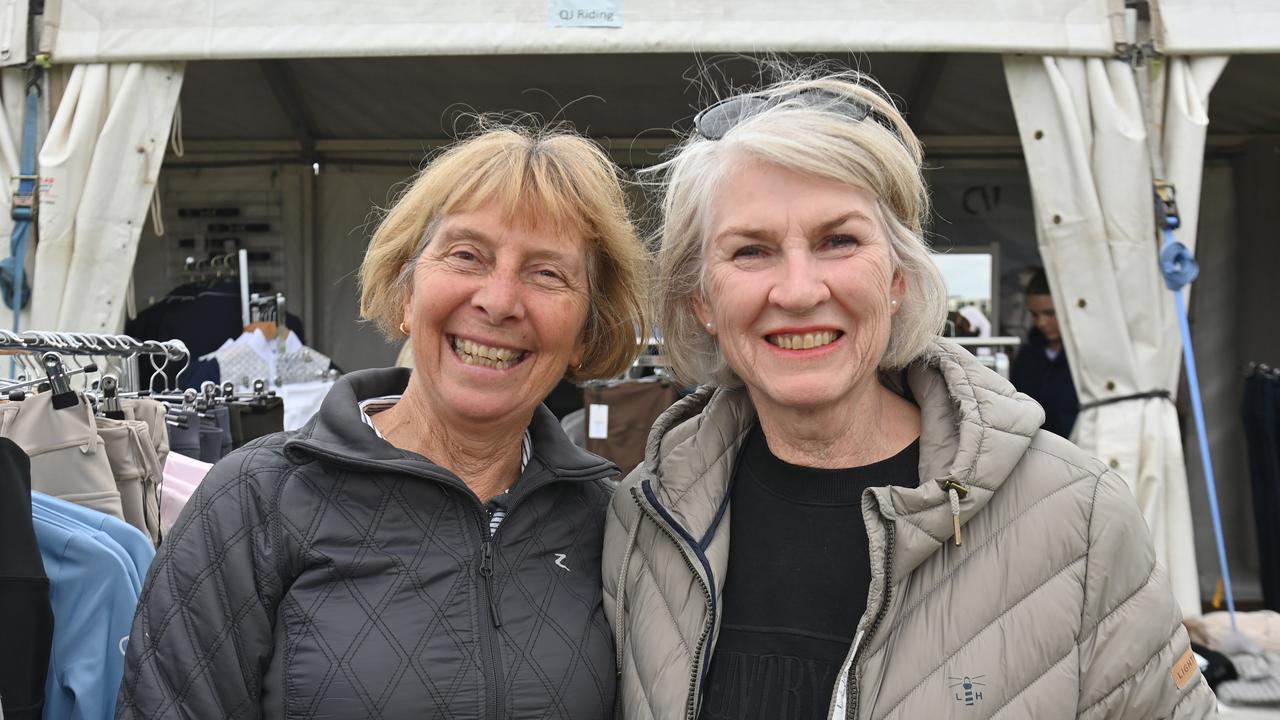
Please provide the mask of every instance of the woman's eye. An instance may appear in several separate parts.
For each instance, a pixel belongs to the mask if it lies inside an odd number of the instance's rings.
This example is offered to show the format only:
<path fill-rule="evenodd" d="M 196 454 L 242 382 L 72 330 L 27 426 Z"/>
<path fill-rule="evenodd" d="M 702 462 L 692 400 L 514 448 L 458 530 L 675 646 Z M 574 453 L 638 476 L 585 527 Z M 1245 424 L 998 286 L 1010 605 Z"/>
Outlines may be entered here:
<path fill-rule="evenodd" d="M 458 250 L 453 253 L 453 257 L 456 259 L 469 262 L 477 259 L 475 254 L 466 250 Z"/>
<path fill-rule="evenodd" d="M 826 242 L 830 247 L 839 248 L 855 246 L 858 244 L 858 240 L 854 236 L 845 234 L 838 234 L 827 237 Z"/>
<path fill-rule="evenodd" d="M 761 257 L 765 254 L 763 248 L 752 245 L 739 248 L 733 252 L 732 257 L 735 259 L 748 259 Z"/>

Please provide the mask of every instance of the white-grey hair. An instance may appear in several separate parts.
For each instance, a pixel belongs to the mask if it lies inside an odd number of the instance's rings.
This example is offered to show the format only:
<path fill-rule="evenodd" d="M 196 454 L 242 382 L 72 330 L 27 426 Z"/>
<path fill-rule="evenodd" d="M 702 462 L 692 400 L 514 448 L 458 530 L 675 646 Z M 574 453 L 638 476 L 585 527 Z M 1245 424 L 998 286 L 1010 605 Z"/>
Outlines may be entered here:
<path fill-rule="evenodd" d="M 719 139 L 710 141 L 694 132 L 678 146 L 673 156 L 653 169 L 663 179 L 662 221 L 658 256 L 656 320 L 675 374 L 684 382 L 694 384 L 741 385 L 741 381 L 722 356 L 715 338 L 706 331 L 694 313 L 692 298 L 705 295 L 704 271 L 710 231 L 712 202 L 726 169 L 742 155 L 816 177 L 830 179 L 872 192 L 888 239 L 893 267 L 906 280 L 906 291 L 898 312 L 893 317 L 888 345 L 878 365 L 885 370 L 906 366 L 923 353 L 942 327 L 946 316 L 946 284 L 932 259 L 923 228 L 930 206 L 922 172 L 922 145 L 878 84 L 865 74 L 850 71 L 822 76 L 784 80 L 751 94 L 784 99 L 742 119 Z M 849 107 L 868 106 L 874 115 L 859 120 Z"/>

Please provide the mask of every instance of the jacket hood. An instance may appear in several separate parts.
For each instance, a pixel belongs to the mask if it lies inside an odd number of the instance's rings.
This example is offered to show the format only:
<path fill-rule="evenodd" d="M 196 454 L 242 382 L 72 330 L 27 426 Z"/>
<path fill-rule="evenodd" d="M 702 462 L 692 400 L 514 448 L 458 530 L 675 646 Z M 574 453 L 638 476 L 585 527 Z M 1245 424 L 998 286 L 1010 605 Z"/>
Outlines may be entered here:
<path fill-rule="evenodd" d="M 344 375 L 331 388 L 315 416 L 285 444 L 286 452 L 316 457 L 346 465 L 397 471 L 420 476 L 438 476 L 441 472 L 452 473 L 414 452 L 398 448 L 381 438 L 363 421 L 359 408 L 359 401 L 382 396 L 403 394 L 413 371 L 406 368 L 384 368 L 357 371 Z M 617 466 L 573 444 L 564 434 L 559 423 L 550 411 L 540 405 L 535 411 L 529 426 L 533 452 L 526 474 L 538 467 L 544 468 L 560 479 L 594 479 L 620 474 Z"/>
<path fill-rule="evenodd" d="M 921 410 L 920 483 L 916 488 L 885 487 L 869 490 L 863 504 L 871 503 L 896 530 L 895 580 L 907 574 L 954 534 L 950 502 L 942 483 L 953 479 L 970 489 L 959 504 L 962 524 L 982 509 L 1009 476 L 1045 420 L 1040 406 L 955 343 L 939 338 L 906 371 L 907 390 Z M 703 537 L 715 522 L 726 497 L 736 455 L 756 417 L 745 389 L 704 387 L 671 407 L 659 418 L 649 436 L 641 476 L 665 508 L 694 538 Z"/>

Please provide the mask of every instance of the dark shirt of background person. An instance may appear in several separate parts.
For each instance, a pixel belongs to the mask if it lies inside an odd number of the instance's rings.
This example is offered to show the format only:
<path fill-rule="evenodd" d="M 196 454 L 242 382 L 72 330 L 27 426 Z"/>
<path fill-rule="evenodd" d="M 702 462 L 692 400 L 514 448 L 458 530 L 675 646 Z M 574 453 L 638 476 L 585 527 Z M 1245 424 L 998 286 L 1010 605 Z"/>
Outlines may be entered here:
<path fill-rule="evenodd" d="M 1046 275 L 1041 268 L 1032 277 L 1026 286 L 1025 301 L 1033 322 L 1026 344 L 1021 348 L 1011 367 L 1011 380 L 1016 389 L 1032 397 L 1044 408 L 1046 417 L 1043 428 L 1063 437 L 1069 437 L 1078 415 L 1079 404 Z"/>

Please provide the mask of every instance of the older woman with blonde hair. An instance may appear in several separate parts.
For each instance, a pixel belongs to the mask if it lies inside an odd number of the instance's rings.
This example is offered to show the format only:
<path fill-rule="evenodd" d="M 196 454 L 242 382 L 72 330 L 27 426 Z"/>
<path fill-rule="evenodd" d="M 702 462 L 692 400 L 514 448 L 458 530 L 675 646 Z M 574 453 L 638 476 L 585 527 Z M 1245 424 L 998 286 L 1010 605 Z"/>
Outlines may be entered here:
<path fill-rule="evenodd" d="M 595 144 L 567 133 L 496 128 L 454 145 L 428 164 L 390 210 L 373 237 L 361 270 L 362 314 L 393 338 L 409 338 L 416 366 L 353 372 L 338 381 L 311 422 L 299 431 L 263 438 L 218 462 L 185 508 L 150 572 L 130 639 L 117 717 L 408 718 L 606 717 L 613 711 L 615 686 L 610 629 L 602 610 L 600 569 L 604 519 L 616 466 L 572 445 L 541 401 L 564 374 L 579 380 L 616 376 L 632 362 L 645 321 L 646 256 L 630 224 L 616 168 Z"/>
<path fill-rule="evenodd" d="M 1213 697 L 1197 670 L 1165 572 L 1157 564 L 1144 522 L 1123 479 L 1067 441 L 1041 430 L 1042 409 L 959 347 L 936 337 L 945 315 L 945 289 L 923 237 L 928 208 L 920 144 L 894 106 L 867 76 L 848 74 L 790 81 L 721 101 L 698 114 L 694 133 L 666 164 L 657 319 L 677 375 L 703 387 L 660 417 L 649 439 L 647 457 L 615 494 L 605 535 L 605 602 L 615 627 L 621 718 L 769 718 L 1200 718 L 1214 715 Z"/>

